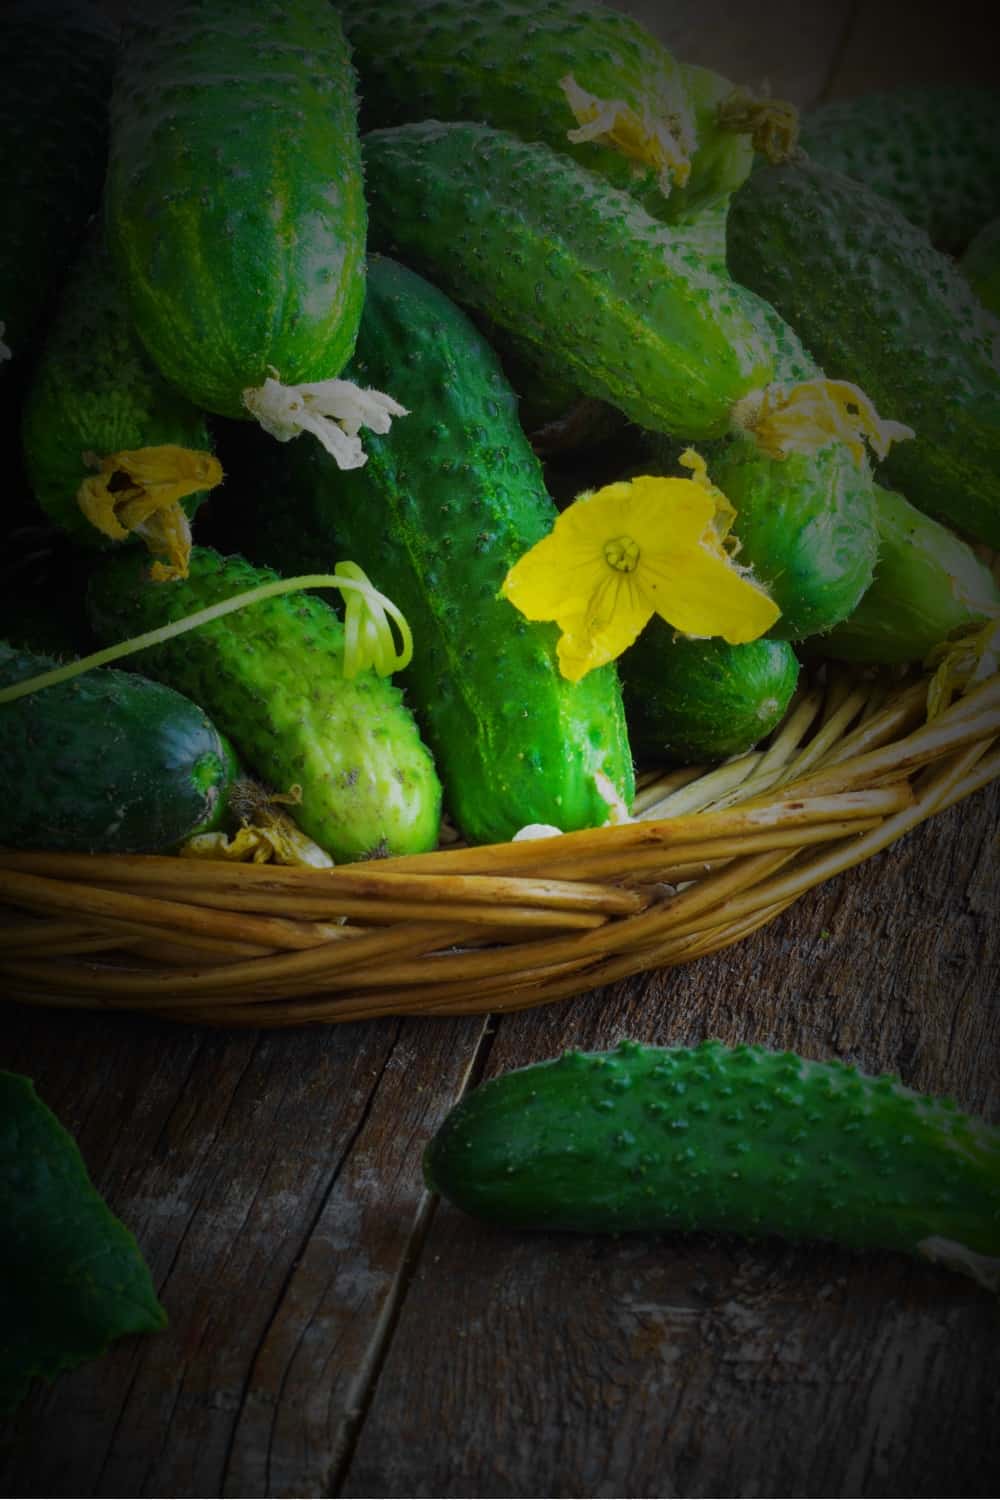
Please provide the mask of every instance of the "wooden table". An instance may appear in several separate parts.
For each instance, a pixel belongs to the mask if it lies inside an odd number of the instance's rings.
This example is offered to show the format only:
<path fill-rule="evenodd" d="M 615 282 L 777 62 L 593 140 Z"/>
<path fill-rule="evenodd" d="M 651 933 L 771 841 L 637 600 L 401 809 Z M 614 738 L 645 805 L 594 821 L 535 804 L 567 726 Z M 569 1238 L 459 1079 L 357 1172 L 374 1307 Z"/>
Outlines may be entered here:
<path fill-rule="evenodd" d="M 570 1047 L 607 1047 L 624 1035 L 661 1043 L 752 1041 L 897 1071 L 909 1085 L 954 1095 L 961 1106 L 1000 1120 L 1000 946 L 996 926 L 998 802 L 996 787 L 928 823 L 886 854 L 816 891 L 742 945 L 683 969 L 639 977 L 564 1004 L 499 1019 L 399 1020 L 282 1032 L 207 1031 L 137 1018 L 4 1007 L 0 1065 L 27 1074 L 78 1141 L 98 1187 L 138 1237 L 171 1320 L 166 1334 L 121 1342 L 108 1356 L 35 1391 L 0 1444 L 2 1493 L 47 1496 L 988 1496 L 1000 1489 L 1000 1311 L 974 1284 L 897 1256 L 692 1236 L 576 1237 L 488 1230 L 425 1194 L 419 1173 L 422 1146 L 470 1083 Z M 937 21 L 910 6 L 832 0 L 808 11 L 785 0 L 739 13 L 725 0 L 694 5 L 633 4 L 681 53 L 808 106 L 822 97 L 910 79 L 989 77 L 996 64 L 972 6 L 949 6 Z"/>

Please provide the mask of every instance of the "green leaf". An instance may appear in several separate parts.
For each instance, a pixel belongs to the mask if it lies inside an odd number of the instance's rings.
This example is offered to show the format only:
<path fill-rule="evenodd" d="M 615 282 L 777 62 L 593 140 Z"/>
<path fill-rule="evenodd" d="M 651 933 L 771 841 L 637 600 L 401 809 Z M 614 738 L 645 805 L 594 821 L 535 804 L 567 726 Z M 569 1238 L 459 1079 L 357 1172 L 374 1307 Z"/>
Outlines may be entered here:
<path fill-rule="evenodd" d="M 37 1095 L 29 1078 L 0 1070 L 0 1410 L 9 1411 L 23 1398 L 34 1375 L 48 1379 L 104 1352 L 113 1340 L 125 1334 L 155 1331 L 166 1326 L 166 1315 L 157 1298 L 148 1269 L 131 1232 L 114 1216 L 92 1184 L 76 1143 Z"/>

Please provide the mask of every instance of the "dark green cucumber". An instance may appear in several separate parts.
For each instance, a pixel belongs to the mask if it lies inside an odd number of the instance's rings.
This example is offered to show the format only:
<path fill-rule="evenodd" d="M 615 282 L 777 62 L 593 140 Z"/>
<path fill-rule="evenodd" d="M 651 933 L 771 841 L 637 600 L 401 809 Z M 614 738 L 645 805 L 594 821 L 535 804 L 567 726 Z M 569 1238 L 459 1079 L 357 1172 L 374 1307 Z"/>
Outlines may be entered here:
<path fill-rule="evenodd" d="M 439 829 L 440 786 L 429 754 L 396 685 L 367 669 L 348 681 L 343 674 L 343 625 L 326 602 L 299 593 L 265 599 L 141 653 L 136 659 L 143 669 L 201 702 L 233 741 L 246 766 L 282 794 L 299 785 L 302 799 L 291 809 L 302 830 L 337 860 L 419 852 L 435 846 Z M 91 620 L 98 637 L 108 644 L 153 629 L 271 580 L 278 575 L 195 546 L 188 579 L 153 585 L 144 558 L 124 549 L 103 562 L 93 576 L 90 592 Z"/>
<path fill-rule="evenodd" d="M 959 268 L 980 301 L 991 313 L 1000 318 L 1000 215 L 985 225 L 971 240 L 959 262 Z"/>
<path fill-rule="evenodd" d="M 102 547 L 111 543 L 82 513 L 76 499 L 81 483 L 94 473 L 95 458 L 169 443 L 189 450 L 210 451 L 212 444 L 204 414 L 162 378 L 133 334 L 123 310 L 121 289 L 99 235 L 91 234 L 67 283 L 32 373 L 22 416 L 22 439 L 27 476 L 40 506 L 57 524 L 81 544 Z M 192 516 L 207 492 L 200 491 L 184 499 L 184 510 Z"/>
<path fill-rule="evenodd" d="M 512 1227 L 605 1231 L 709 1230 L 837 1241 L 851 1247 L 881 1247 L 930 1254 L 941 1239 L 981 1257 L 1000 1257 L 1000 1130 L 958 1112 L 951 1101 L 916 1094 L 890 1075 L 870 1077 L 838 1062 L 813 1062 L 796 1055 L 707 1042 L 696 1048 L 662 1048 L 624 1041 L 613 1053 L 575 1053 L 506 1073 L 474 1090 L 454 1108 L 430 1143 L 424 1157 L 427 1185 L 469 1213 Z"/>
<path fill-rule="evenodd" d="M 449 812 L 469 840 L 505 841 L 526 824 L 543 822 L 568 830 L 601 824 L 609 817 L 609 794 L 630 805 L 633 791 L 632 765 L 615 669 L 605 666 L 573 684 L 561 675 L 556 654 L 558 627 L 526 620 L 498 593 L 508 570 L 527 549 L 550 531 L 558 513 L 544 486 L 539 465 L 518 424 L 516 401 L 491 350 L 465 316 L 427 281 L 389 260 L 373 256 L 358 347 L 347 372 L 360 386 L 379 385 L 389 376 L 411 414 L 388 434 L 371 438 L 366 466 L 345 474 L 316 444 L 273 445 L 241 426 L 242 454 L 231 459 L 234 485 L 244 498 L 231 523 L 246 551 L 286 573 L 331 568 L 337 557 L 354 559 L 405 613 L 414 634 L 414 660 L 399 679 L 437 761 Z"/>
<path fill-rule="evenodd" d="M 361 79 L 362 129 L 369 130 L 428 120 L 482 122 L 574 157 L 584 167 L 654 204 L 664 205 L 674 190 L 671 179 L 684 179 L 694 142 L 690 107 L 680 68 L 667 48 L 634 18 L 588 0 L 393 0 L 373 5 L 365 0 L 341 0 L 338 6 Z M 661 186 L 659 170 L 597 140 L 574 142 L 568 136 L 579 124 L 560 82 L 569 74 L 589 94 L 626 105 L 639 119 L 646 117 L 666 127 L 677 146 L 677 168 Z"/>
<path fill-rule="evenodd" d="M 623 194 L 563 155 L 483 125 L 431 122 L 371 132 L 364 140 L 373 242 L 424 273 L 458 301 L 487 314 L 548 366 L 556 363 L 582 393 L 610 402 L 643 427 L 693 439 L 723 435 L 729 428 L 735 403 L 772 379 L 766 333 L 717 268 Z"/>
<path fill-rule="evenodd" d="M 785 713 L 797 683 L 799 666 L 793 651 L 784 641 L 762 639 L 741 645 L 730 645 L 723 641 L 679 638 L 656 616 L 619 660 L 630 741 L 639 763 L 691 764 L 716 761 L 749 750 L 776 727 Z"/>
<path fill-rule="evenodd" d="M 830 378 L 853 381 L 865 391 L 883 415 L 912 426 L 916 438 L 894 445 L 879 474 L 915 505 L 974 538 L 1000 547 L 1000 370 L 992 363 L 997 325 L 982 308 L 952 262 L 933 248 L 925 233 L 908 222 L 893 205 L 858 183 L 812 163 L 802 161 L 756 169 L 731 201 L 728 232 L 729 261 L 733 276 L 768 300 L 803 339 Z"/>
<path fill-rule="evenodd" d="M 1000 613 L 1000 592 L 990 570 L 962 540 L 908 503 L 903 496 L 876 486 L 876 511 L 879 545 L 874 581 L 850 616 L 816 643 L 823 654 L 839 659 L 888 664 L 923 660 L 934 646 L 952 636 L 969 631 Z"/>
<path fill-rule="evenodd" d="M 996 89 L 965 84 L 917 85 L 828 103 L 804 116 L 799 142 L 816 162 L 862 183 L 889 201 L 913 223 L 921 227 L 942 250 L 960 251 L 985 222 L 1000 213 L 1000 96 Z"/>
<path fill-rule="evenodd" d="M 197 0 L 169 3 L 134 9 L 112 99 L 107 209 L 108 240 L 119 264 L 136 331 L 161 372 L 199 407 L 234 417 L 247 417 L 241 395 L 275 373 L 285 385 L 337 376 L 353 349 L 364 293 L 365 210 L 356 117 L 355 81 L 337 12 L 326 0 L 273 0 L 265 6 L 248 6 L 245 0 L 219 0 L 208 9 Z"/>
<path fill-rule="evenodd" d="M 132 673 L 100 668 L 0 705 L 0 772 L 5 790 L 0 809 L 0 844 L 21 848 L 100 852 L 170 852 L 192 834 L 217 829 L 224 819 L 228 791 L 239 772 L 232 748 L 202 709 L 174 689 Z M 0 641 L 0 686 L 9 686 L 59 665 L 52 657 L 17 650 Z"/>
<path fill-rule="evenodd" d="M 0 232 L 0 326 L 0 337 L 17 362 L 32 353 L 33 338 L 80 240 L 87 218 L 99 203 L 107 156 L 107 106 L 119 30 L 102 7 L 84 0 L 13 0 L 0 17 L 0 52 L 4 59 L 4 82 L 0 104 L 0 186 L 4 215 Z"/>

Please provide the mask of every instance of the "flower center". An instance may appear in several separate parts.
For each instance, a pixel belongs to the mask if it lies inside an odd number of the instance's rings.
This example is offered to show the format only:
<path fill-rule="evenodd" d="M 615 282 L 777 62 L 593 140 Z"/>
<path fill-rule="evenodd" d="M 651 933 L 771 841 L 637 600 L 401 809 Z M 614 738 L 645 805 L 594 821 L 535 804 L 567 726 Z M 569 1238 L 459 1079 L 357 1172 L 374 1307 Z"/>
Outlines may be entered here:
<path fill-rule="evenodd" d="M 639 562 L 640 553 L 638 545 L 631 537 L 622 536 L 605 542 L 603 551 L 605 560 L 613 570 L 624 572 L 632 572 L 636 570 Z"/>

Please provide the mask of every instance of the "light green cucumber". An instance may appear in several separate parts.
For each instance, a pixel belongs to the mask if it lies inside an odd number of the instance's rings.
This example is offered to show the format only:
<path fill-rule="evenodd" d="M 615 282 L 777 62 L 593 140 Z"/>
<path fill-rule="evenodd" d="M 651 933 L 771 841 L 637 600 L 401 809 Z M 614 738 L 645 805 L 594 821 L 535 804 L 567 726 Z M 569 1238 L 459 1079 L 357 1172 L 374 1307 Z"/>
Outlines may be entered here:
<path fill-rule="evenodd" d="M 110 539 L 83 514 L 77 499 L 82 483 L 92 477 L 102 457 L 165 444 L 207 454 L 213 447 L 205 416 L 161 376 L 133 334 L 122 304 L 122 292 L 99 234 L 90 234 L 66 286 L 32 372 L 21 419 L 25 470 L 36 499 L 48 516 L 77 542 L 89 547 L 108 547 Z M 183 509 L 191 517 L 206 495 L 204 488 L 183 498 Z"/>
<path fill-rule="evenodd" d="M 419 852 L 435 846 L 439 830 L 440 786 L 429 754 L 396 685 L 367 669 L 348 681 L 343 672 L 344 626 L 326 602 L 310 596 L 284 594 L 257 602 L 137 655 L 140 668 L 199 701 L 231 739 L 246 766 L 282 795 L 299 786 L 301 796 L 289 809 L 302 830 L 338 861 Z M 152 584 L 144 560 L 129 549 L 114 554 L 100 565 L 92 578 L 89 603 L 94 632 L 107 645 L 146 632 L 275 578 L 273 571 L 255 569 L 240 558 L 224 558 L 207 548 L 194 547 L 188 579 Z"/>
<path fill-rule="evenodd" d="M 111 104 L 111 142 L 106 201 L 109 244 L 119 266 L 135 330 L 163 375 L 200 408 L 246 419 L 243 392 L 260 388 L 271 374 L 287 386 L 336 377 L 352 352 L 364 295 L 365 209 L 356 116 L 355 79 L 336 9 L 324 0 L 272 0 L 265 6 L 248 6 L 244 0 L 219 0 L 208 9 L 197 0 L 163 1 L 133 10 Z"/>
<path fill-rule="evenodd" d="M 935 645 L 1000 615 L 1000 592 L 990 570 L 965 542 L 939 523 L 917 510 L 898 494 L 876 486 L 876 512 L 879 546 L 873 582 L 849 617 L 815 643 L 824 655 L 840 659 L 874 663 L 897 663 L 923 660 Z"/>
<path fill-rule="evenodd" d="M 656 616 L 619 660 L 630 741 L 639 764 L 693 764 L 717 761 L 750 749 L 775 728 L 785 714 L 798 680 L 799 662 L 785 641 L 763 639 L 735 646 L 718 639 L 703 640 L 678 637 Z"/>
<path fill-rule="evenodd" d="M 484 125 L 430 122 L 370 132 L 364 143 L 373 243 L 421 271 L 459 302 L 486 314 L 517 338 L 547 369 L 555 365 L 585 394 L 610 402 L 643 427 L 693 439 L 724 435 L 734 420 L 733 408 L 743 397 L 769 383 L 772 373 L 766 330 L 717 269 L 692 247 L 674 240 L 671 227 L 656 222 L 628 197 L 565 156 Z"/>
<path fill-rule="evenodd" d="M 609 819 L 609 802 L 631 804 L 633 772 L 616 672 L 610 664 L 572 684 L 558 671 L 556 625 L 528 621 L 499 593 L 506 574 L 522 554 L 550 531 L 558 513 L 544 486 L 540 467 L 518 424 L 516 401 L 491 350 L 466 317 L 425 279 L 387 259 L 373 256 L 359 342 L 347 374 L 360 385 L 379 384 L 390 374 L 411 414 L 388 434 L 371 438 L 365 467 L 341 473 L 316 444 L 269 445 L 251 429 L 232 428 L 225 452 L 242 504 L 231 514 L 230 531 L 252 557 L 289 573 L 329 568 L 337 557 L 350 557 L 402 609 L 414 633 L 414 659 L 399 679 L 437 763 L 449 812 L 466 837 L 474 842 L 506 841 L 528 823 L 549 823 L 566 830 L 599 825 Z"/>
<path fill-rule="evenodd" d="M 887 92 L 874 92 L 825 104 L 803 117 L 800 141 L 814 162 L 857 180 L 889 201 L 945 251 L 959 252 L 986 222 L 1000 213 L 1000 95 L 996 88 L 961 83 L 912 85 Z"/>
<path fill-rule="evenodd" d="M 711 1041 L 694 1048 L 663 1048 L 625 1041 L 613 1053 L 574 1053 L 505 1073 L 474 1090 L 454 1108 L 425 1150 L 426 1184 L 464 1210 L 504 1226 L 601 1232 L 684 1230 L 724 1231 L 755 1237 L 774 1234 L 793 1240 L 828 1239 L 850 1247 L 882 1247 L 944 1260 L 996 1286 L 1000 1280 L 1000 1129 L 959 1112 L 951 1101 L 917 1094 L 890 1075 L 866 1076 L 852 1066 Z"/>
<path fill-rule="evenodd" d="M 959 262 L 959 267 L 982 304 L 993 314 L 1000 318 L 1000 214 L 981 229 L 970 242 Z"/>
<path fill-rule="evenodd" d="M 831 378 L 856 382 L 885 416 L 911 426 L 916 437 L 894 445 L 877 476 L 890 487 L 900 489 L 913 504 L 972 538 L 1000 547 L 1000 371 L 994 362 L 1000 325 L 983 309 L 955 265 L 890 203 L 862 185 L 814 163 L 801 161 L 757 168 L 732 200 L 728 229 L 729 261 L 733 276 L 768 300 L 796 331 Z"/>
<path fill-rule="evenodd" d="M 225 816 L 229 791 L 239 773 L 232 747 L 200 707 L 174 689 L 136 674 L 101 667 L 0 706 L 0 772 L 6 792 L 0 805 L 0 843 L 16 848 L 117 853 L 170 852 L 191 835 L 220 828 Z M 7 686 L 50 670 L 58 664 L 49 656 L 18 650 L 0 641 L 0 686 Z"/>

